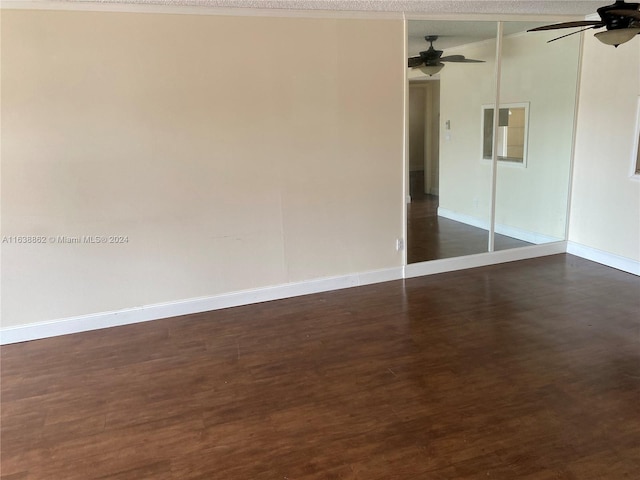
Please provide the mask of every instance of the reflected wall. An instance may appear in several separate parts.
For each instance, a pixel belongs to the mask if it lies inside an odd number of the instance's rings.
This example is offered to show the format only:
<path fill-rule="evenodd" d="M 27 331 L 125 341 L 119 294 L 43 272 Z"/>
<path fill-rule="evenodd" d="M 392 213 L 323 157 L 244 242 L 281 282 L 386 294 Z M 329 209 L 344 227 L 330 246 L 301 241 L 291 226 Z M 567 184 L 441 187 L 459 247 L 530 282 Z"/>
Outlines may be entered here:
<path fill-rule="evenodd" d="M 483 105 L 492 105 L 495 101 L 495 69 L 496 41 L 495 36 L 497 24 L 492 23 L 493 34 L 492 38 L 464 44 L 450 50 L 447 54 L 463 55 L 467 58 L 482 59 L 486 63 L 467 65 L 463 65 L 458 69 L 444 69 L 441 75 L 441 135 L 440 139 L 441 191 L 438 215 L 457 222 L 482 229 L 485 242 L 482 251 L 487 251 L 488 239 L 488 230 L 491 214 L 491 171 L 482 160 L 481 125 Z"/>
<path fill-rule="evenodd" d="M 520 163 L 516 162 L 498 161 L 496 192 L 495 232 L 536 244 L 565 240 L 566 235 L 567 215 L 580 49 L 580 35 L 573 35 L 550 43 L 546 43 L 559 35 L 557 31 L 526 33 L 532 23 L 510 22 L 506 25 L 512 33 L 503 37 L 501 64 L 500 103 L 506 105 L 517 103 L 528 104 L 526 154 L 526 162 Z"/>

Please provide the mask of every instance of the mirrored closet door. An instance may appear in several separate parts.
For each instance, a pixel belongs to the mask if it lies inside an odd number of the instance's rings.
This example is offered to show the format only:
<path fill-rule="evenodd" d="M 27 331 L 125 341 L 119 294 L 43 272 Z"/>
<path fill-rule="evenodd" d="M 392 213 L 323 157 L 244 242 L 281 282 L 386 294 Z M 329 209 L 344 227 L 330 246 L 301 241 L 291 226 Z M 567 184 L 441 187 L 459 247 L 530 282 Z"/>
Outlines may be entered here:
<path fill-rule="evenodd" d="M 479 160 L 477 155 L 479 114 L 473 106 L 492 102 L 495 96 L 496 22 L 422 21 L 408 21 L 408 52 L 412 62 L 424 61 L 415 68 L 409 68 L 409 201 L 407 207 L 407 258 L 409 263 L 487 252 L 491 197 L 490 172 Z"/>
<path fill-rule="evenodd" d="M 550 43 L 546 42 L 559 36 L 557 31 L 528 33 L 527 30 L 542 25 L 541 23 L 505 22 L 501 48 L 500 111 L 496 141 L 497 155 L 497 173 L 495 207 L 496 250 L 509 245 L 534 245 L 565 240 L 566 229 L 580 48 L 580 35 L 573 35 Z M 501 244 L 501 239 L 511 239 L 508 244 Z"/>
<path fill-rule="evenodd" d="M 548 44 L 547 33 L 526 33 L 538 23 L 508 22 L 408 20 L 408 72 L 409 92 L 407 242 L 407 262 L 416 263 L 565 240 L 580 43 L 579 34 Z M 499 91 L 496 75 L 500 74 Z"/>

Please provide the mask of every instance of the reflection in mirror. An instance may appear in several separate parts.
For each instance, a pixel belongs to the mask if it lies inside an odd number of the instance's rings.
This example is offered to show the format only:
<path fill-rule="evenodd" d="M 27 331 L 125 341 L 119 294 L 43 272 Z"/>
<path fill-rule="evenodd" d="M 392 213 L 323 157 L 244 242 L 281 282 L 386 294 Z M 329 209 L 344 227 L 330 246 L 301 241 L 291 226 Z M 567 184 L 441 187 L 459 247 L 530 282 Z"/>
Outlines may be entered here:
<path fill-rule="evenodd" d="M 407 209 L 407 261 L 411 263 L 487 252 L 489 205 L 491 196 L 488 170 L 479 165 L 477 152 L 479 123 L 478 115 L 468 109 L 478 101 L 478 106 L 495 102 L 495 95 L 477 96 L 475 87 L 469 88 L 460 86 L 468 80 L 490 88 L 495 85 L 494 65 L 495 61 L 497 22 L 477 22 L 409 20 L 408 25 L 408 43 L 409 63 L 420 63 L 420 52 L 427 52 L 431 45 L 441 60 L 437 74 L 422 65 L 408 70 L 409 84 L 409 190 L 410 202 Z M 461 189 L 473 194 L 468 206 L 481 216 L 479 220 L 469 221 L 469 216 L 458 202 Z M 471 116 L 478 119 L 470 127 Z M 473 158 L 473 165 L 466 164 Z M 461 51 L 466 45 L 471 47 Z"/>
<path fill-rule="evenodd" d="M 496 140 L 498 161 L 513 162 L 511 163 L 526 165 L 526 155 L 528 116 L 528 104 L 514 104 L 512 105 L 502 105 L 499 110 L 498 127 L 498 134 Z M 488 160 L 492 160 L 493 156 L 493 120 L 494 110 L 493 106 L 483 106 L 483 159 Z"/>
<path fill-rule="evenodd" d="M 579 65 L 580 35 L 574 35 L 549 43 L 545 42 L 555 37 L 554 32 L 536 32 L 536 37 L 525 31 L 539 24 L 519 22 L 506 22 L 504 27 L 510 31 L 503 36 L 502 48 L 500 101 L 501 109 L 526 102 L 527 106 L 525 137 L 526 147 L 522 163 L 507 161 L 498 161 L 496 185 L 495 232 L 530 244 L 540 244 L 565 240 L 574 123 L 575 104 Z M 497 155 L 511 157 L 514 152 L 501 150 L 505 142 L 498 141 Z M 506 131 L 511 135 L 511 121 Z"/>
<path fill-rule="evenodd" d="M 435 49 L 442 51 L 441 56 L 457 61 L 446 62 L 438 74 L 428 75 L 416 68 L 409 68 L 409 169 L 410 201 L 407 211 L 407 261 L 411 263 L 487 252 L 492 203 L 491 184 L 491 163 L 481 160 L 480 154 L 482 147 L 480 134 L 482 127 L 481 106 L 495 104 L 495 65 L 497 22 L 420 21 L 408 21 L 408 46 L 410 59 L 428 48 L 424 36 L 439 37 L 433 43 Z M 502 235 L 495 235 L 495 249 L 505 249 L 528 244 L 520 240 Z M 417 111 L 423 113 L 424 123 L 416 125 Z M 421 87 L 432 93 L 424 95 L 415 94 Z M 423 135 L 424 142 L 416 141 L 415 135 Z"/>
<path fill-rule="evenodd" d="M 409 63 L 421 61 L 419 52 L 427 47 L 424 36 L 439 37 L 432 43 L 444 58 L 482 60 L 482 63 L 445 63 L 437 74 L 429 75 L 416 68 L 409 68 L 410 91 L 409 178 L 411 202 L 408 206 L 408 263 L 486 252 L 488 247 L 489 232 L 493 224 L 495 231 L 493 250 L 501 250 L 562 240 L 566 238 L 567 212 L 580 42 L 580 35 L 573 35 L 548 44 L 554 32 L 529 34 L 525 31 L 541 24 L 532 22 L 507 22 L 503 24 L 500 102 L 496 139 L 497 174 L 494 201 L 492 191 L 492 161 L 485 159 L 494 153 L 491 141 L 496 94 L 494 74 L 497 24 L 488 22 L 408 21 Z M 422 143 L 415 141 L 414 135 L 422 135 Z M 421 88 L 425 89 L 421 96 L 413 93 Z M 414 125 L 415 118 L 423 118 L 422 123 Z"/>
<path fill-rule="evenodd" d="M 636 119 L 636 142 L 634 152 L 635 150 L 635 161 L 633 162 L 632 175 L 640 175 L 640 97 L 639 95 L 638 100 Z"/>

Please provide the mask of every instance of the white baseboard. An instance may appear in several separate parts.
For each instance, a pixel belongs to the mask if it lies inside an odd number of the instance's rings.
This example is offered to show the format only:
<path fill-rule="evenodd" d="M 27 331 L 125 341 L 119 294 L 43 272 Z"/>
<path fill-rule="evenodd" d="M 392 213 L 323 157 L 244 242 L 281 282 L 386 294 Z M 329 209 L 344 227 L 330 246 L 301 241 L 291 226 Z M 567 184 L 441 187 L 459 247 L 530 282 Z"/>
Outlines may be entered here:
<path fill-rule="evenodd" d="M 405 267 L 405 278 L 409 278 L 485 266 L 557 254 L 565 253 L 566 249 L 566 241 L 557 242 L 540 245 L 535 245 L 513 249 L 450 258 L 418 263 L 414 264 L 410 264 Z"/>
<path fill-rule="evenodd" d="M 496 233 L 527 242 L 535 245 L 556 242 L 562 242 L 563 238 L 554 237 L 502 224 L 495 224 L 495 231 Z M 476 217 L 459 213 L 446 209 L 438 207 L 438 216 L 489 231 L 489 221 Z"/>
<path fill-rule="evenodd" d="M 574 255 L 629 273 L 640 276 L 640 261 L 621 256 L 573 242 L 567 242 L 567 253 Z"/>
<path fill-rule="evenodd" d="M 377 283 L 484 266 L 562 253 L 568 253 L 640 276 L 640 262 L 579 244 L 561 241 L 506 250 L 425 262 L 387 269 L 260 288 L 185 300 L 67 318 L 0 329 L 0 345 L 9 344 L 149 321 L 177 316 L 209 311 L 238 306 Z"/>
<path fill-rule="evenodd" d="M 496 224 L 495 229 L 496 233 L 502 235 L 521 240 L 536 245 L 564 241 L 563 238 L 555 237 L 535 232 L 533 232 L 501 224 Z"/>
<path fill-rule="evenodd" d="M 438 206 L 437 213 L 438 216 L 462 223 L 475 227 L 483 229 L 488 231 L 489 225 L 489 221 L 481 219 L 481 218 L 463 214 L 447 209 Z"/>
<path fill-rule="evenodd" d="M 387 269 L 280 285 L 241 291 L 180 301 L 164 303 L 73 317 L 0 329 L 0 345 L 9 344 L 130 324 L 250 304 L 370 284 L 401 279 L 403 278 L 403 266 Z"/>

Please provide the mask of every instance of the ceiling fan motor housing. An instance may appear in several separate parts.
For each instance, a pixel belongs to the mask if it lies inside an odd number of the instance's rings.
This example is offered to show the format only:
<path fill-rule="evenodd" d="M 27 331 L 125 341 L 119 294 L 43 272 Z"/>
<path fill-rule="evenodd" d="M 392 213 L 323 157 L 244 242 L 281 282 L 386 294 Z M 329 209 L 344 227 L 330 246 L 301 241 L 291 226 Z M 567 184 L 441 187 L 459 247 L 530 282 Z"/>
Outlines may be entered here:
<path fill-rule="evenodd" d="M 435 50 L 432 46 L 426 51 L 420 52 L 420 56 L 421 58 L 427 66 L 432 65 L 437 65 L 441 56 L 443 51 L 439 50 Z"/>
<path fill-rule="evenodd" d="M 638 11 L 639 5 L 638 3 L 627 3 L 623 0 L 618 0 L 613 4 L 601 7 L 597 9 L 597 13 L 605 24 L 607 30 L 612 30 L 628 28 L 632 26 L 634 22 L 638 22 L 631 16 L 624 16 L 609 12 L 613 11 L 628 10 L 629 12 Z"/>
<path fill-rule="evenodd" d="M 426 66 L 435 66 L 440 64 L 439 60 L 443 53 L 443 50 L 436 50 L 433 46 L 433 42 L 438 39 L 438 35 L 429 35 L 424 37 L 426 41 L 430 43 L 429 49 L 425 51 L 420 52 L 419 54 Z"/>

